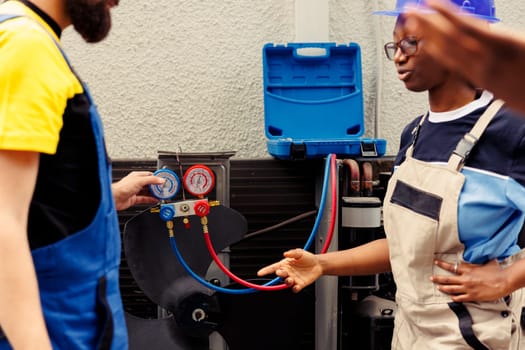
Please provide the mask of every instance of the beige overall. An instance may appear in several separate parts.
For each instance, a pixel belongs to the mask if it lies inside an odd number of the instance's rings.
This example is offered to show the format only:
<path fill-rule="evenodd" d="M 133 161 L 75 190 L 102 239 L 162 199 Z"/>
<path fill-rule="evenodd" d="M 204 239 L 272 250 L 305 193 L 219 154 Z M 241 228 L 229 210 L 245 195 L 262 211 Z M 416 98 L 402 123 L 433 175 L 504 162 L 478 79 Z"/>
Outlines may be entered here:
<path fill-rule="evenodd" d="M 397 287 L 396 300 L 398 307 L 395 318 L 395 326 L 392 344 L 393 350 L 420 350 L 433 349 L 438 350 L 461 349 L 525 349 L 524 334 L 520 326 L 521 308 L 523 304 L 523 290 L 516 291 L 510 298 L 492 302 L 470 303 L 453 303 L 449 296 L 439 291 L 429 278 L 433 274 L 445 275 L 450 273 L 435 266 L 433 262 L 437 258 L 450 262 L 462 261 L 464 246 L 459 240 L 457 223 L 458 199 L 465 179 L 461 171 L 465 157 L 484 131 L 489 122 L 502 105 L 501 101 L 495 101 L 480 118 L 470 133 L 466 134 L 450 158 L 447 166 L 431 164 L 412 158 L 413 145 L 406 151 L 406 160 L 398 167 L 390 180 L 384 202 L 384 224 L 389 246 L 392 270 Z M 504 263 L 510 263 L 519 257 L 511 257 Z"/>

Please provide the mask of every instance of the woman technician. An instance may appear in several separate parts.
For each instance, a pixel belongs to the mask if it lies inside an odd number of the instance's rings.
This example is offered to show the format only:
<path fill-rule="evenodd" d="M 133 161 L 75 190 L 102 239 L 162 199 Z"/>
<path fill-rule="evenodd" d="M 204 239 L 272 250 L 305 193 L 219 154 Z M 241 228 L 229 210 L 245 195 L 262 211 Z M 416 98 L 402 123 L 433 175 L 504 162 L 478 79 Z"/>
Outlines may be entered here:
<path fill-rule="evenodd" d="M 399 78 L 411 92 L 428 92 L 429 111 L 408 124 L 401 135 L 400 149 L 395 162 L 395 170 L 389 183 L 383 204 L 386 239 L 377 240 L 353 249 L 317 255 L 298 249 L 286 252 L 284 260 L 259 270 L 259 276 L 274 272 L 297 292 L 323 275 L 364 275 L 392 271 L 397 286 L 396 299 L 398 306 L 392 343 L 392 349 L 524 349 L 525 341 L 520 322 L 524 297 L 521 289 L 525 284 L 515 285 L 511 294 L 488 301 L 478 300 L 463 303 L 454 301 L 435 280 L 455 278 L 466 266 L 482 265 L 497 260 L 501 270 L 522 259 L 517 239 L 525 217 L 525 124 L 522 117 L 503 107 L 501 101 L 495 100 L 490 92 L 478 90 L 458 74 L 447 70 L 417 47 L 424 45 L 425 33 L 406 31 L 403 14 L 407 1 L 398 0 L 395 11 L 382 11 L 377 14 L 398 16 L 394 31 L 394 41 L 385 45 L 386 56 L 395 63 Z M 488 21 L 495 21 L 493 2 L 488 0 L 468 1 L 452 0 L 464 10 Z M 453 294 L 462 294 L 458 288 Z M 420 6 L 414 1 L 409 1 L 413 5 Z"/>

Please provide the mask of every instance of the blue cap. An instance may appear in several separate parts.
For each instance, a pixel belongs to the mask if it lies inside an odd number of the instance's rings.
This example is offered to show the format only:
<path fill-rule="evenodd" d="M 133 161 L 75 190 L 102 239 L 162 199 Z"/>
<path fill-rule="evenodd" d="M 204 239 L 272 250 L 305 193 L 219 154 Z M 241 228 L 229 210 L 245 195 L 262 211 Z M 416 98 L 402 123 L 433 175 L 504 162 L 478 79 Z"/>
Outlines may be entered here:
<path fill-rule="evenodd" d="M 494 0 L 450 0 L 452 3 L 461 8 L 461 10 L 478 18 L 491 22 L 496 22 L 501 21 L 495 16 L 496 8 L 495 10 Z M 397 16 L 407 11 L 406 10 L 406 6 L 416 7 L 424 7 L 425 0 L 397 0 L 395 9 L 387 11 L 379 11 L 372 13 L 378 15 Z"/>

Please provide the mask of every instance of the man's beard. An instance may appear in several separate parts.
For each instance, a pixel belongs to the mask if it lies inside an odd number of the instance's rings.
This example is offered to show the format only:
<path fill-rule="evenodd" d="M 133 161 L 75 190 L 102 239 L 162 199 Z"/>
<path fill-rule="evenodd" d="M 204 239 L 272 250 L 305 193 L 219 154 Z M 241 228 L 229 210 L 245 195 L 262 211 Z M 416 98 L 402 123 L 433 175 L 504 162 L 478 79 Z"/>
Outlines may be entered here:
<path fill-rule="evenodd" d="M 67 10 L 74 28 L 84 39 L 86 42 L 93 43 L 99 42 L 107 36 L 111 27 L 110 7 L 106 5 L 107 0 L 67 0 L 66 2 Z"/>

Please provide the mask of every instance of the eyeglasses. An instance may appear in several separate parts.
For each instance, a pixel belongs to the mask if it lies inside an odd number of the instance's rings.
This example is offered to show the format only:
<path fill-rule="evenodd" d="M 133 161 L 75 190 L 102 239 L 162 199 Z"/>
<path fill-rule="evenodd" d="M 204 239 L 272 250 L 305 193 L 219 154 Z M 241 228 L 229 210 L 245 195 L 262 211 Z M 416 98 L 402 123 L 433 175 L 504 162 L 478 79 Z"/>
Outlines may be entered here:
<path fill-rule="evenodd" d="M 393 61 L 397 50 L 399 48 L 403 54 L 408 57 L 413 55 L 417 52 L 418 46 L 417 47 L 418 41 L 415 37 L 408 37 L 403 39 L 398 42 L 390 42 L 385 44 L 384 47 L 385 53 L 388 59 Z"/>

